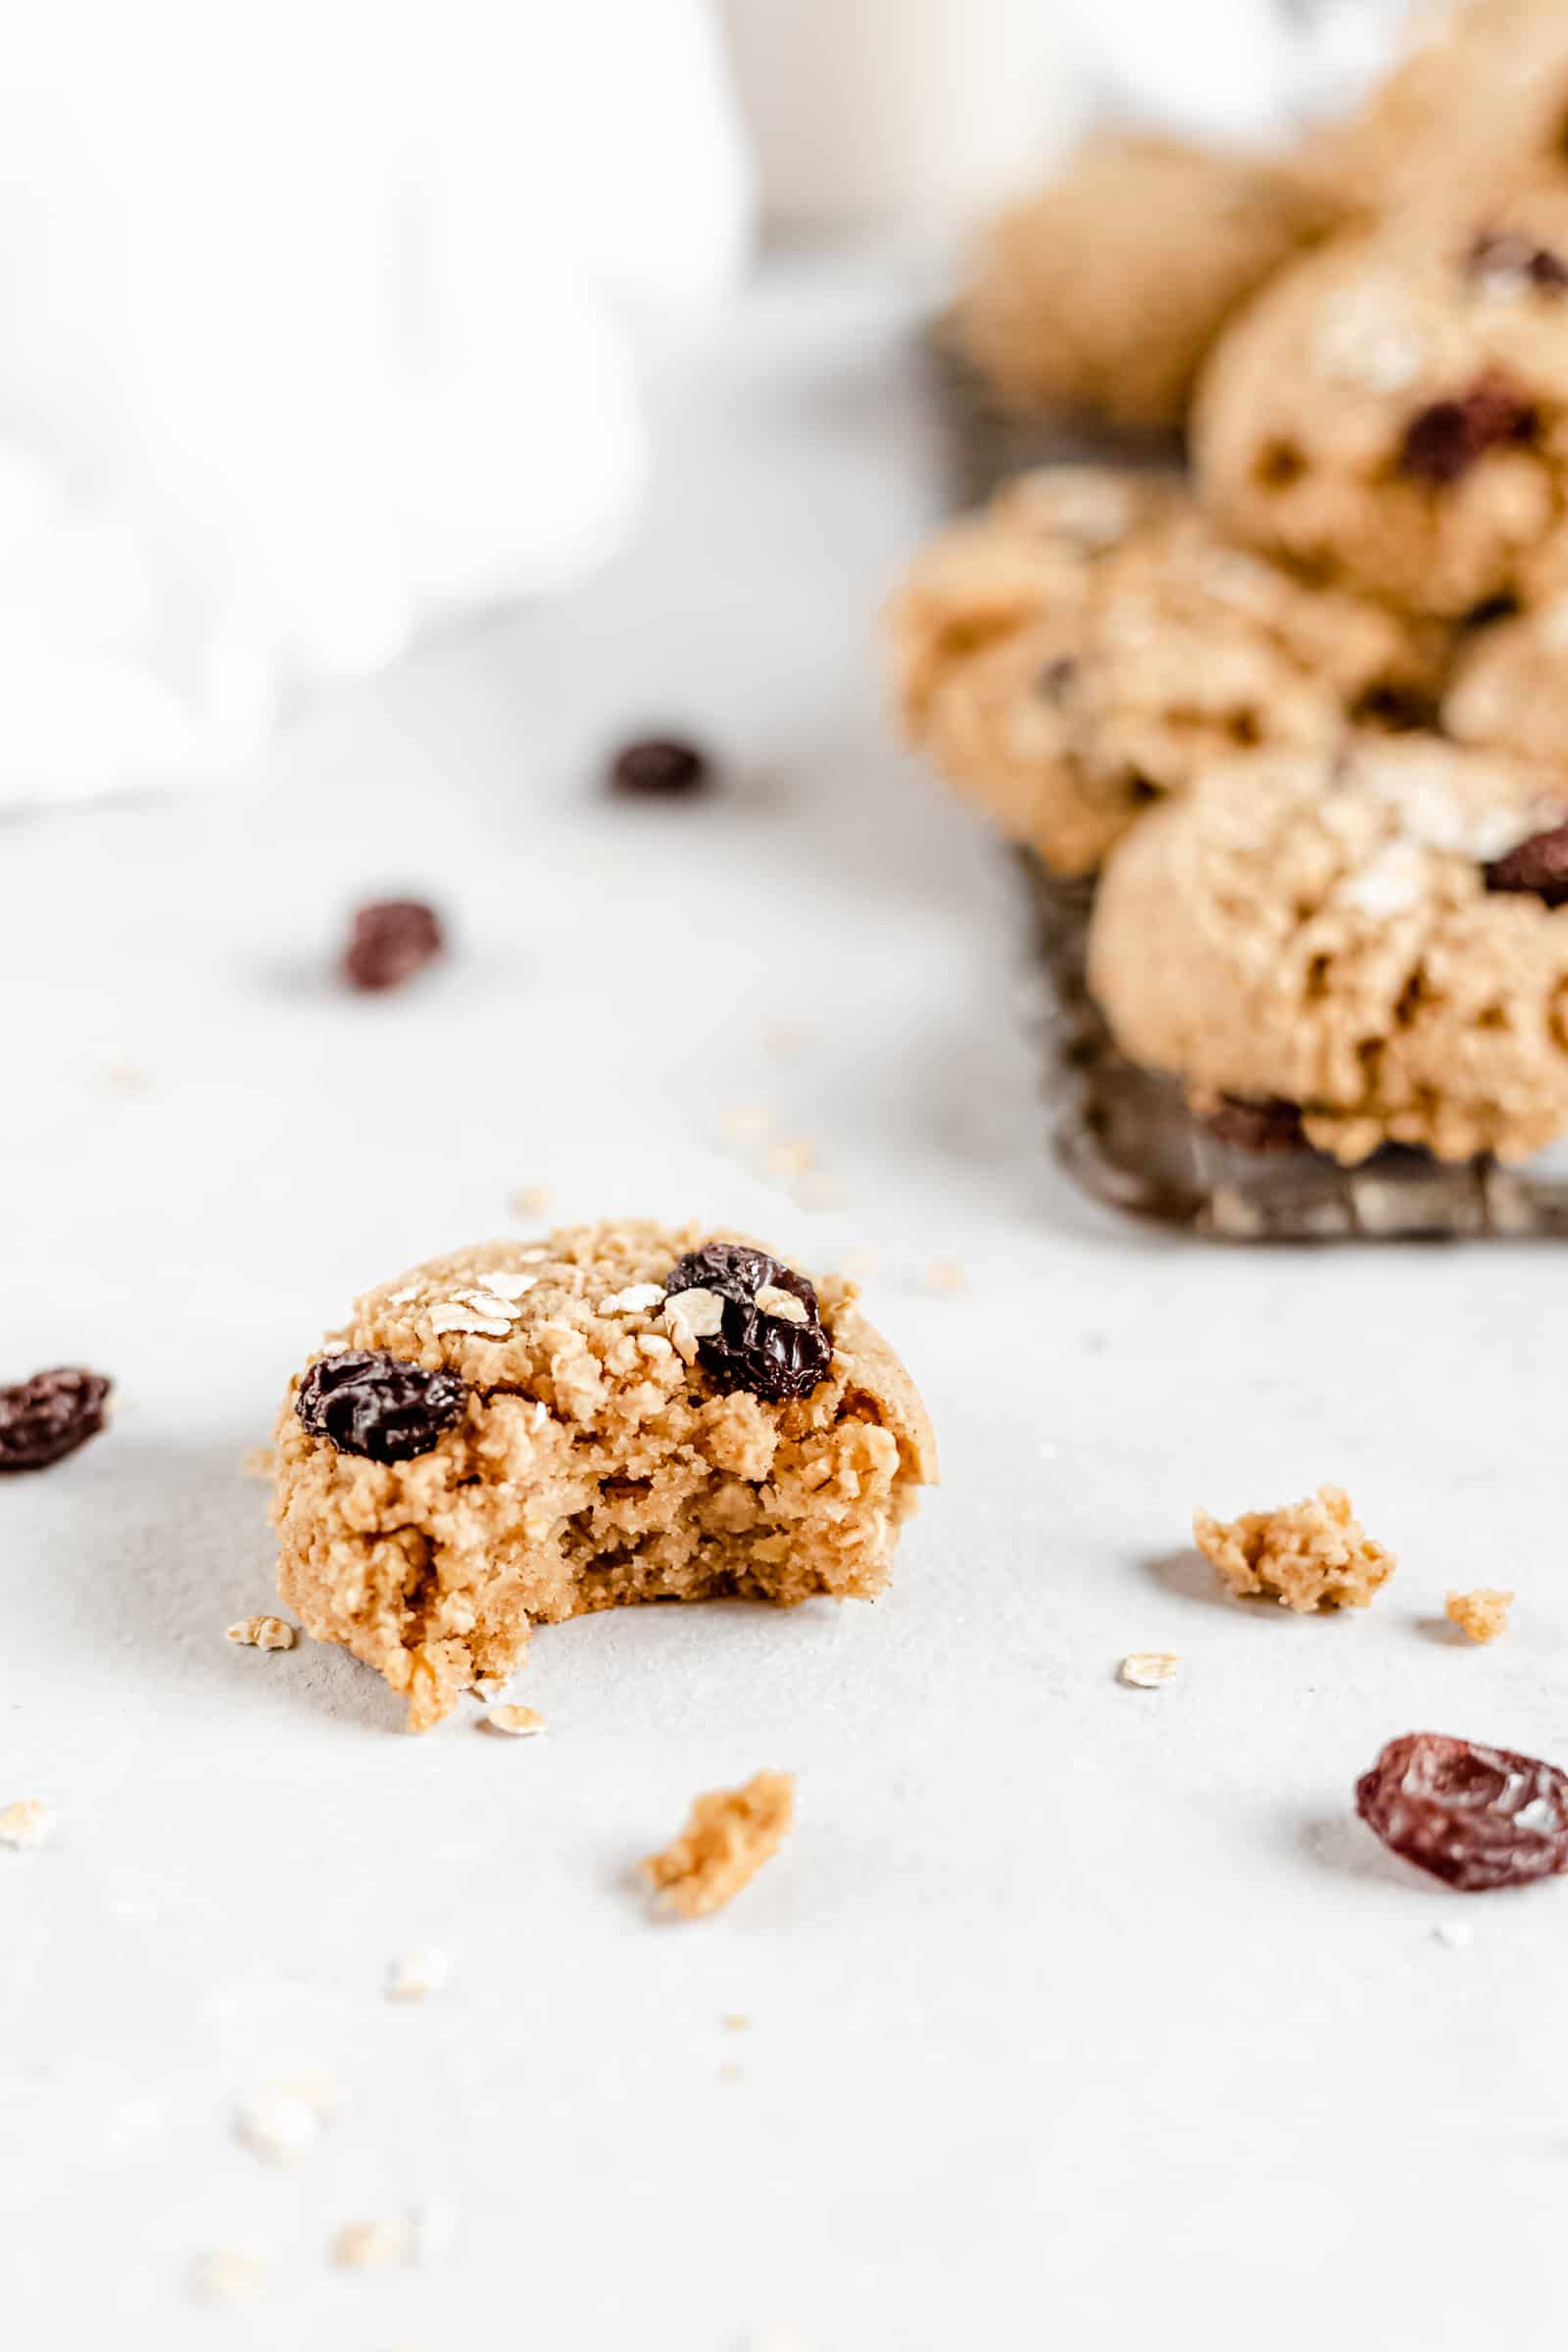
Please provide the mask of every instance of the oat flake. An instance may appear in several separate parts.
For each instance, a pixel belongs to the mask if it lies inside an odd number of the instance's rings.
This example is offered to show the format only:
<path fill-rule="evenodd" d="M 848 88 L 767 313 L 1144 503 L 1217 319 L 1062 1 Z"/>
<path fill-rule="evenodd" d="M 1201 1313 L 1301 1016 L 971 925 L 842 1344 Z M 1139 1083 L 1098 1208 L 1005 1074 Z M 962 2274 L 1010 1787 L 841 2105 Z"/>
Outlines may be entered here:
<path fill-rule="evenodd" d="M 459 1332 L 500 1339 L 511 1336 L 512 1317 L 500 1301 L 494 1302 L 503 1311 L 494 1315 L 483 1313 L 470 1304 L 454 1301 L 441 1301 L 431 1307 L 429 1317 L 432 1332 L 438 1336 L 450 1332 Z"/>
<path fill-rule="evenodd" d="M 42 1846 L 54 1833 L 54 1815 L 41 1800 L 28 1798 L 15 1801 L 0 1812 L 0 1842 L 16 1850 L 30 1850 Z"/>
<path fill-rule="evenodd" d="M 519 1300 L 537 1286 L 538 1277 L 532 1274 L 493 1270 L 485 1276 L 486 1287 L 499 1298 L 510 1302 Z"/>
<path fill-rule="evenodd" d="M 297 1640 L 297 1628 L 275 1615 L 257 1615 L 240 1620 L 226 1628 L 225 1638 L 231 1642 L 271 1651 L 292 1649 Z"/>
<path fill-rule="evenodd" d="M 490 1706 L 482 1720 L 485 1728 L 495 1733 L 514 1738 L 524 1737 L 540 1733 L 544 1728 L 544 1719 L 538 1711 L 516 1703 L 502 1703 Z"/>
<path fill-rule="evenodd" d="M 446 1985 L 452 1970 L 452 1956 L 441 1947 L 422 1945 L 413 1948 L 394 1962 L 388 1972 L 385 1990 L 387 1999 L 402 2002 L 417 2002 Z"/>
<path fill-rule="evenodd" d="M 607 1298 L 600 1302 L 598 1311 L 605 1314 L 620 1314 L 651 1310 L 660 1306 L 664 1297 L 662 1286 L 652 1283 L 631 1286 Z"/>
<path fill-rule="evenodd" d="M 1141 1689 L 1157 1689 L 1172 1683 L 1176 1678 L 1179 1666 L 1178 1652 L 1142 1652 L 1130 1654 L 1123 1658 L 1118 1669 L 1119 1680 L 1125 1685 Z"/>

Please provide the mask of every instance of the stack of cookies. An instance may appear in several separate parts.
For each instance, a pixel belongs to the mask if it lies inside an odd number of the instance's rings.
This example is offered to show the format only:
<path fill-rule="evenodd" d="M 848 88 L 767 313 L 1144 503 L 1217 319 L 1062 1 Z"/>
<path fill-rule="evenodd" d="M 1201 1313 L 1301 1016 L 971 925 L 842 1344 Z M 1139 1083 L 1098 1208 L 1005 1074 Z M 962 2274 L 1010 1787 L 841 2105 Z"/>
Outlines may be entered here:
<path fill-rule="evenodd" d="M 891 639 L 900 703 L 910 739 L 1033 859 L 1050 892 L 1093 886 L 1085 953 L 1088 986 L 1123 1063 L 1156 1075 L 1200 1128 L 1233 1146 L 1280 1148 L 1352 1169 L 1397 1146 L 1437 1164 L 1523 1160 L 1568 1130 L 1568 9 L 1535 0 L 1475 0 L 1406 61 L 1355 120 L 1275 168 L 1144 148 L 1097 149 L 1074 179 L 1001 222 L 987 239 L 959 312 L 970 352 L 1005 397 L 1125 423 L 1185 426 L 1192 477 L 1120 466 L 1054 466 L 1019 477 L 919 554 L 892 607 Z"/>

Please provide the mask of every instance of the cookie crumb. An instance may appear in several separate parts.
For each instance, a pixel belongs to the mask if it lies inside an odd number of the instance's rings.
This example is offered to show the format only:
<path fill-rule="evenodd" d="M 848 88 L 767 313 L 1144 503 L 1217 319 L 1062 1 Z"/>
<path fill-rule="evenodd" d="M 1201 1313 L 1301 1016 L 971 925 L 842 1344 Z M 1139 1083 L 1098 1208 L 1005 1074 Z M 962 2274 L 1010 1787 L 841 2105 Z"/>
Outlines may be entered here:
<path fill-rule="evenodd" d="M 320 2101 L 309 2095 L 306 2087 L 276 2082 L 245 2096 L 234 2111 L 234 2135 L 258 2159 L 280 2168 L 295 2167 L 316 2143 L 326 2112 Z"/>
<path fill-rule="evenodd" d="M 1449 1590 L 1446 1601 L 1446 1616 L 1474 1642 L 1484 1644 L 1494 1642 L 1507 1631 L 1514 1591 L 1481 1588 L 1468 1592 Z"/>
<path fill-rule="evenodd" d="M 274 1449 L 270 1446 L 258 1446 L 246 1449 L 241 1455 L 240 1466 L 242 1475 L 249 1478 L 270 1482 L 273 1474 L 274 1464 Z"/>
<path fill-rule="evenodd" d="M 750 2015 L 744 2012 L 735 2011 L 723 2014 L 721 2022 L 731 2032 L 742 2032 L 750 2030 L 752 2023 Z"/>
<path fill-rule="evenodd" d="M 766 1103 L 743 1103 L 729 1106 L 720 1112 L 721 1131 L 729 1142 L 747 1148 L 761 1148 L 769 1142 L 774 1128 L 774 1113 Z"/>
<path fill-rule="evenodd" d="M 213 2302 L 235 2302 L 255 2292 L 265 2272 L 265 2264 L 258 2255 L 238 2248 L 220 2248 L 199 2255 L 191 2263 L 188 2275 L 189 2290 L 197 2300 Z"/>
<path fill-rule="evenodd" d="M 1180 1662 L 1178 1653 L 1150 1651 L 1129 1654 L 1120 1661 L 1117 1678 L 1125 1685 L 1141 1689 L 1158 1689 L 1176 1680 Z"/>
<path fill-rule="evenodd" d="M 1366 1536 L 1354 1516 L 1348 1494 L 1327 1485 L 1298 1504 L 1244 1514 L 1233 1523 L 1221 1523 L 1200 1507 L 1193 1522 L 1196 1544 L 1238 1595 L 1265 1594 L 1298 1612 L 1366 1606 L 1396 1569 L 1396 1556 Z"/>
<path fill-rule="evenodd" d="M 554 1200 L 553 1188 L 547 1185 L 534 1185 L 521 1188 L 512 1194 L 509 1204 L 514 1213 L 526 1218 L 542 1217 L 550 1211 Z"/>
<path fill-rule="evenodd" d="M 452 1956 L 441 1947 L 422 1945 L 415 1947 L 392 1963 L 387 1976 L 384 1994 L 388 2000 L 406 2003 L 418 2002 L 444 1986 L 451 1976 Z"/>
<path fill-rule="evenodd" d="M 29 1850 L 42 1846 L 51 1837 L 55 1826 L 53 1813 L 40 1799 L 28 1798 L 15 1801 L 0 1812 L 0 1842 L 16 1850 Z"/>
<path fill-rule="evenodd" d="M 543 1715 L 528 1706 L 510 1702 L 490 1705 L 481 1719 L 482 1727 L 490 1732 L 512 1738 L 527 1737 L 542 1732 L 545 1727 Z"/>
<path fill-rule="evenodd" d="M 765 1160 L 766 1174 L 776 1182 L 787 1187 L 812 1174 L 816 1167 L 817 1155 L 815 1146 L 807 1138 L 784 1139 L 769 1147 Z"/>
<path fill-rule="evenodd" d="M 686 1920 L 706 1916 L 731 1901 L 774 1853 L 793 1825 L 794 1778 L 792 1774 L 762 1771 L 739 1788 L 709 1791 L 695 1798 L 684 1831 L 665 1847 L 645 1859 L 641 1868 L 662 1904 Z"/>
<path fill-rule="evenodd" d="M 399 2266 L 408 2258 L 410 2239 L 409 2224 L 402 2216 L 387 2219 L 356 2222 L 344 2226 L 331 2240 L 331 2259 L 339 2267 L 357 2270 Z"/>
<path fill-rule="evenodd" d="M 346 2224 L 331 2240 L 331 2258 L 339 2267 L 358 2270 L 408 2266 L 418 2267 L 447 2253 L 456 2236 L 457 2212 L 447 2199 L 436 2197 L 409 2209 L 408 2213 Z"/>
<path fill-rule="evenodd" d="M 264 1614 L 246 1618 L 226 1627 L 225 1639 L 238 1645 L 253 1646 L 266 1650 L 288 1650 L 296 1644 L 299 1630 L 290 1623 L 274 1615 Z"/>
<path fill-rule="evenodd" d="M 935 1261 L 926 1268 L 922 1278 L 924 1287 L 933 1292 L 952 1295 L 960 1292 L 967 1286 L 963 1266 L 956 1260 Z"/>

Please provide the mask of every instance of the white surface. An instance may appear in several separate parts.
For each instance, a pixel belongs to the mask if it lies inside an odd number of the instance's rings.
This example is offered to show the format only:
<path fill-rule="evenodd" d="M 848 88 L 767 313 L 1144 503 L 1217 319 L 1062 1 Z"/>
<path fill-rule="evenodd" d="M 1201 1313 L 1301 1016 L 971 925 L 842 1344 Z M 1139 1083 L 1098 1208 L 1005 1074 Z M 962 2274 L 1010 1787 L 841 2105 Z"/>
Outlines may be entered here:
<path fill-rule="evenodd" d="M 705 0 L 55 0 L 14 24 L 0 95 L 0 805 L 164 780 L 253 758 L 283 704 L 310 687 L 371 673 L 453 614 L 577 581 L 619 542 L 644 477 L 645 450 L 627 302 L 656 308 L 707 300 L 732 282 L 750 231 L 749 166 Z"/>
<path fill-rule="evenodd" d="M 980 830 L 890 747 L 865 651 L 872 604 L 934 502 L 933 443 L 902 343 L 912 288 L 803 268 L 776 270 L 715 345 L 662 386 L 659 490 L 635 550 L 575 604 L 500 627 L 317 717 L 246 796 L 66 815 L 0 834 L 8 1141 L 0 1175 L 5 1376 L 82 1359 L 119 1380 L 114 1430 L 67 1465 L 1 1491 L 0 1792 L 56 1808 L 52 1842 L 0 1860 L 0 2174 L 11 2215 L 7 2347 L 549 2347 L 551 2352 L 929 2352 L 1159 2342 L 1278 2351 L 1526 2352 L 1562 2342 L 1568 1884 L 1465 1902 L 1399 1870 L 1350 1817 L 1351 1784 L 1389 1735 L 1430 1725 L 1568 1758 L 1568 1598 L 1562 1581 L 1560 1253 L 1536 1249 L 1232 1255 L 1154 1240 L 1078 1208 L 1041 1157 L 1007 876 Z M 544 1633 L 517 1692 L 549 1719 L 542 1740 L 481 1738 L 469 1716 L 410 1741 L 382 1686 L 337 1653 L 236 1651 L 222 1629 L 271 1600 L 262 1491 L 238 1473 L 294 1361 L 363 1283 L 507 1223 L 512 1190 L 549 1181 L 567 1214 L 635 1209 L 748 1222 L 809 1264 L 879 1246 L 869 1303 L 926 1385 L 947 1470 L 876 1608 L 647 1610 Z M 1371 1615 L 1318 1623 L 1222 1602 L 1183 1547 L 1190 1511 L 1294 1497 L 1321 1477 L 1344 1481 L 1402 1566 Z M 799 1832 L 732 1912 L 693 1928 L 651 1925 L 623 1876 L 703 1788 L 767 1764 L 800 1772 Z M 431 986 L 379 1004 L 339 997 L 321 968 L 351 900 L 383 885 L 425 886 L 451 907 L 461 951 Z M 640 811 L 596 797 L 601 747 L 660 718 L 724 746 L 732 780 L 710 805 Z M 724 1106 L 763 1099 L 820 1147 L 847 1206 L 814 1218 L 740 1169 L 718 1132 Z M 266 2166 L 231 2135 L 239 2098 L 321 2067 L 346 2094 L 294 2171 Z M 332 2233 L 447 2199 L 453 2245 L 417 2272 L 333 2271 Z M 1515 1584 L 1515 1630 L 1492 1652 L 1457 1646 L 1436 1625 L 1448 1585 Z M 186 2265 L 224 2246 L 270 2257 L 255 2302 L 214 2314 L 185 2299 Z M 451 1979 L 421 2005 L 384 1999 L 388 1968 L 421 1943 L 452 1954 Z M 1121 1688 L 1117 1661 L 1142 1647 L 1182 1653 L 1171 1689 Z M 956 1257 L 962 1294 L 921 1289 L 920 1269 Z M 811 1041 L 787 1063 L 761 1044 L 783 1022 Z"/>

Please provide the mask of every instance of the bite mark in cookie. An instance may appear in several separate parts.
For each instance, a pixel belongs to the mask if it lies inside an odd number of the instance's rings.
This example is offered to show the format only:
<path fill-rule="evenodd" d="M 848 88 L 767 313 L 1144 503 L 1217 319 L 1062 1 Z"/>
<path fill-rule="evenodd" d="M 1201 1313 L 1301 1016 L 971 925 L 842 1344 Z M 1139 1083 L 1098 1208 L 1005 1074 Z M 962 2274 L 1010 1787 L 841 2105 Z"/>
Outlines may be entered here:
<path fill-rule="evenodd" d="M 534 1626 L 631 1601 L 742 1595 L 789 1606 L 814 1593 L 869 1598 L 885 1585 L 900 1528 L 936 1470 L 929 1423 L 906 1372 L 858 1310 L 854 1286 L 836 1278 L 816 1285 L 754 1243 L 630 1222 L 564 1229 L 544 1245 L 488 1244 L 421 1268 L 360 1299 L 337 1350 L 318 1359 L 294 1386 L 279 1417 L 273 1513 L 280 1540 L 279 1589 L 312 1636 L 347 1645 L 407 1698 L 412 1729 L 447 1714 L 463 1690 L 512 1674 Z M 430 1308 L 466 1292 L 507 1301 L 509 1315 L 450 1328 Z"/>

